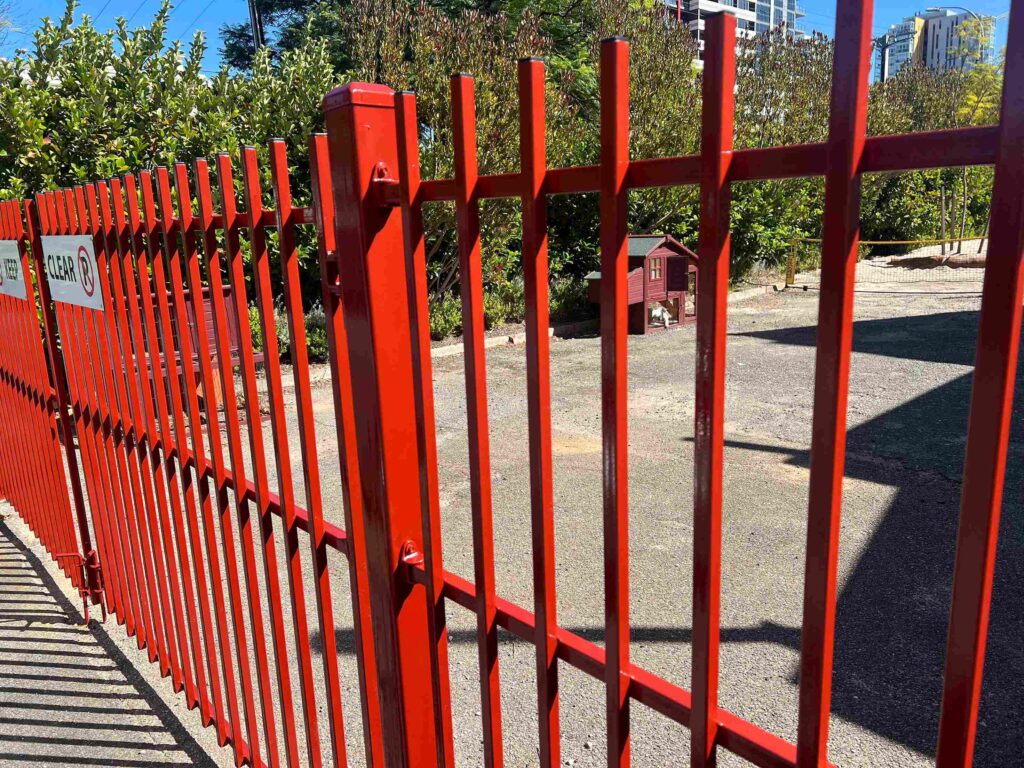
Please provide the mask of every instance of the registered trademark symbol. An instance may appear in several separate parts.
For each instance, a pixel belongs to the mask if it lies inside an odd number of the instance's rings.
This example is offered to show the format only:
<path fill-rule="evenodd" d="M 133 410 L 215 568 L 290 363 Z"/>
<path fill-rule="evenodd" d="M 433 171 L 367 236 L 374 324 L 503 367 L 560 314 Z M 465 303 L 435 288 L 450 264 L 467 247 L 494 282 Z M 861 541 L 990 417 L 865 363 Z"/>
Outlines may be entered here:
<path fill-rule="evenodd" d="M 80 246 L 78 250 L 78 255 L 80 278 L 81 285 L 87 296 L 91 297 L 94 293 L 95 289 L 95 277 L 93 273 L 91 260 L 89 257 L 89 253 L 85 246 Z"/>

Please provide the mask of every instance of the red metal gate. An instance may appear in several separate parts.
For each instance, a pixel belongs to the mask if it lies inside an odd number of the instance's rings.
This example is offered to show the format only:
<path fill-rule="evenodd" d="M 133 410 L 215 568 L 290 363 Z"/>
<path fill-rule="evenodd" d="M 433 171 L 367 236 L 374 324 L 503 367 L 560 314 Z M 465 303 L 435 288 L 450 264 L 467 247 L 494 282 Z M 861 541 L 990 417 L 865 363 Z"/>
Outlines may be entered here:
<path fill-rule="evenodd" d="M 5 457 L 0 486 L 54 555 L 75 546 L 56 428 L 64 428 L 73 485 L 80 455 L 91 520 L 80 490 L 73 493 L 85 556 L 91 529 L 104 572 L 106 605 L 235 753 L 237 764 L 347 764 L 328 551 L 344 553 L 352 587 L 365 749 L 372 766 L 454 765 L 445 611 L 448 600 L 476 613 L 485 764 L 503 762 L 497 629 L 501 627 L 535 645 L 541 765 L 560 764 L 559 666 L 566 663 L 605 683 L 609 765 L 630 765 L 630 710 L 634 700 L 692 730 L 691 765 L 714 766 L 718 746 L 761 766 L 821 767 L 827 760 L 838 551 L 861 173 L 994 163 L 991 237 L 971 406 L 937 761 L 944 768 L 972 764 L 1024 286 L 1024 0 L 1013 1 L 1000 125 L 889 137 L 865 137 L 872 3 L 839 2 L 829 138 L 826 143 L 752 150 L 732 149 L 736 19 L 724 14 L 706 19 L 702 152 L 696 156 L 631 160 L 629 153 L 628 43 L 616 37 L 601 44 L 601 163 L 588 167 L 547 168 L 543 63 L 533 58 L 519 62 L 521 172 L 481 177 L 477 169 L 473 80 L 461 74 L 451 80 L 456 175 L 446 180 L 420 180 L 415 97 L 377 85 L 349 84 L 325 97 L 327 133 L 310 139 L 313 206 L 293 207 L 283 142 L 268 147 L 276 210 L 265 208 L 255 148 L 241 151 L 242 209 L 229 157 L 215 159 L 217 201 L 206 160 L 41 195 L 24 205 L 5 203 L 4 237 L 31 246 L 51 364 L 48 378 L 31 303 L 4 297 L 0 373 L 8 439 L 41 465 L 30 481 Z M 730 185 L 736 181 L 824 175 L 826 196 L 816 370 L 797 743 L 791 744 L 718 706 L 723 428 Z M 695 445 L 693 667 L 689 690 L 630 661 L 627 447 L 627 197 L 631 189 L 699 184 L 701 207 Z M 594 192 L 600 194 L 605 640 L 603 648 L 558 625 L 555 596 L 548 318 L 547 197 Z M 534 604 L 525 608 L 498 597 L 495 589 L 478 205 L 489 198 L 517 198 L 522 202 Z M 422 207 L 437 200 L 455 202 L 461 282 L 473 521 L 474 582 L 447 572 L 442 562 Z M 316 225 L 344 497 L 344 532 L 324 520 L 299 281 L 297 230 Z M 267 229 L 275 230 L 292 357 L 300 452 L 290 456 L 275 320 Z M 253 300 L 265 349 L 270 446 L 264 444 L 254 351 L 244 342 L 233 359 L 230 326 L 248 340 Z M 77 284 L 74 300 L 49 301 L 52 275 Z M 324 666 L 314 670 L 310 624 L 318 625 Z M 301 464 L 305 509 L 295 497 L 292 462 Z M 84 260 L 59 261 L 67 247 L 86 248 Z M 319 681 L 326 692 L 326 728 L 316 706 Z M 184 332 L 194 317 L 199 349 Z M 209 326 L 203 288 L 214 298 Z M 305 602 L 308 578 L 316 604 Z M 305 546 L 313 573 L 303 572 Z"/>
<path fill-rule="evenodd" d="M 0 301 L 0 320 L 5 343 L 0 349 L 0 380 L 3 384 L 4 440 L 1 476 L 2 494 L 20 513 L 40 541 L 83 596 L 85 617 L 88 621 L 88 601 L 98 602 L 102 591 L 98 559 L 87 522 L 65 387 L 52 383 L 62 381 L 63 369 L 53 332 L 52 308 L 46 283 L 30 268 L 28 243 L 32 236 L 32 219 L 26 234 L 20 203 L 13 201 L 0 202 Z"/>
<path fill-rule="evenodd" d="M 106 581 L 108 606 L 209 725 L 216 725 L 221 742 L 233 744 L 237 762 L 278 764 L 282 747 L 290 766 L 301 761 L 289 652 L 295 653 L 306 758 L 319 765 L 322 757 L 299 533 L 309 531 L 319 630 L 323 640 L 329 752 L 344 762 L 345 750 L 326 547 L 344 548 L 344 533 L 324 525 L 310 409 L 310 393 L 294 228 L 311 221 L 309 210 L 291 207 L 284 144 L 275 141 L 269 150 L 278 211 L 264 210 L 254 148 L 241 152 L 247 214 L 237 212 L 231 163 L 226 155 L 216 158 L 221 212 L 215 215 L 209 169 L 204 160 L 196 162 L 194 192 L 184 165 L 166 169 L 38 196 L 28 213 L 39 217 L 39 236 L 32 240 L 38 273 L 63 278 L 80 296 L 54 303 L 88 492 Z M 300 450 L 309 512 L 296 504 L 283 414 L 283 390 L 269 274 L 266 228 L 277 228 L 292 343 L 296 397 L 302 424 Z M 231 324 L 248 341 L 251 331 L 241 240 L 243 230 L 251 247 L 256 306 L 267 347 L 266 367 L 279 493 L 270 493 L 261 419 L 252 346 L 241 343 L 237 359 L 231 350 Z M 60 266 L 63 250 L 93 256 Z M 245 406 L 239 409 L 234 368 L 239 368 Z M 173 332 L 188 327 L 191 313 L 199 348 L 192 348 L 192 334 Z M 216 337 L 216 360 L 201 352 L 210 349 L 209 326 Z M 285 535 L 277 542 L 273 516 L 281 516 Z M 282 545 L 287 581 L 279 574 L 278 542 Z M 206 321 L 207 303 L 213 307 L 212 325 Z M 204 284 L 215 299 L 203 301 Z M 243 451 L 243 430 L 248 437 L 248 456 Z M 223 289 L 225 268 L 231 291 Z"/>

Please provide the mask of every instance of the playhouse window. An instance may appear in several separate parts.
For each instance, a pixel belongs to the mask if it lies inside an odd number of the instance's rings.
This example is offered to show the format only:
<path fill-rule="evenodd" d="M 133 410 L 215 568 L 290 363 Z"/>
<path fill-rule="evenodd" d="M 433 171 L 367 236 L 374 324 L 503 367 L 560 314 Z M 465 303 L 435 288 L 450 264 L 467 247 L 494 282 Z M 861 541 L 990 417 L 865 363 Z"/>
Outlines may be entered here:
<path fill-rule="evenodd" d="M 662 270 L 662 263 L 660 258 L 654 258 L 656 259 L 651 259 L 649 272 L 650 280 L 658 280 L 661 278 Z"/>

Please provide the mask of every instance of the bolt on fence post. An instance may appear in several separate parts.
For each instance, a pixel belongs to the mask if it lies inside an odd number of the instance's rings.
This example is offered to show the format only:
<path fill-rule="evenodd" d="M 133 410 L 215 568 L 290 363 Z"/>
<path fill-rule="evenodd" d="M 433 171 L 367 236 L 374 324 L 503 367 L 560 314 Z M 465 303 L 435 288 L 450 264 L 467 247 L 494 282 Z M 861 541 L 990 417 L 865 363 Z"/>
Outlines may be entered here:
<path fill-rule="evenodd" d="M 402 558 L 408 547 L 424 552 L 419 473 L 421 465 L 417 435 L 413 340 L 407 301 L 409 281 L 400 208 L 396 207 L 392 174 L 398 170 L 398 142 L 393 90 L 384 86 L 354 82 L 329 93 L 324 101 L 334 205 L 336 242 L 344 248 L 344 259 L 335 254 L 322 260 L 325 310 L 330 330 L 338 311 L 342 312 L 352 374 L 355 445 L 341 447 L 356 452 L 359 469 L 359 488 L 365 533 L 363 541 L 352 541 L 351 557 L 365 559 L 362 570 L 367 576 L 373 649 L 375 675 L 367 675 L 368 706 L 379 709 L 386 766 L 438 766 L 435 724 L 441 714 L 432 691 L 437 683 L 432 666 L 427 593 L 423 584 L 408 582 Z M 338 359 L 331 359 L 334 386 L 338 388 Z M 331 344 L 332 358 L 336 358 L 336 345 Z"/>

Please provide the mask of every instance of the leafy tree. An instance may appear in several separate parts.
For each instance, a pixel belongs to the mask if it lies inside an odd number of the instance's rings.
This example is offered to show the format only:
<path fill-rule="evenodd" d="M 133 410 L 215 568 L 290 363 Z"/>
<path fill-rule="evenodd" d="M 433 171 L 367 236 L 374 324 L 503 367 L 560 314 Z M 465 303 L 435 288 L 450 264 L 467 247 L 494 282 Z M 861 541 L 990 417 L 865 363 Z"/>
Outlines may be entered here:
<path fill-rule="evenodd" d="M 994 33 L 994 18 L 984 17 L 980 19 L 968 19 L 961 25 L 960 52 L 962 86 L 954 91 L 957 125 L 962 126 L 979 125 L 996 122 L 999 118 L 1000 100 L 1002 88 L 1002 59 L 992 62 L 988 56 Z M 970 169 L 964 166 L 961 170 L 961 207 L 959 219 L 959 236 L 962 241 L 970 221 L 973 229 L 979 230 L 977 216 L 980 211 L 985 216 L 983 225 L 987 230 L 988 206 L 992 177 L 992 168 Z M 979 196 L 985 201 L 979 206 Z"/>
<path fill-rule="evenodd" d="M 659 6 L 648 1 L 639 6 L 620 0 L 598 0 L 579 14 L 580 23 L 590 30 L 586 48 L 573 52 L 563 45 L 563 53 L 554 53 L 548 70 L 574 108 L 569 121 L 549 114 L 549 123 L 554 133 L 566 133 L 567 154 L 548 153 L 560 165 L 594 164 L 600 161 L 599 121 L 600 117 L 599 88 L 600 40 L 616 33 L 630 42 L 630 154 L 637 158 L 691 154 L 699 151 L 700 80 L 693 63 L 697 53 L 696 43 L 686 30 L 666 23 Z M 576 279 L 599 266 L 599 225 L 597 195 L 554 196 L 549 202 L 551 273 L 556 279 L 560 276 Z M 691 241 L 696 236 L 696 190 L 690 186 L 635 191 L 629 198 L 629 223 L 632 232 L 671 232 Z"/>
<path fill-rule="evenodd" d="M 149 26 L 132 30 L 120 19 L 113 30 L 99 31 L 86 17 L 76 24 L 71 0 L 63 17 L 38 29 L 32 50 L 0 64 L 0 194 L 18 194 L 251 145 L 263 151 L 268 137 L 285 136 L 294 165 L 298 201 L 308 200 L 307 137 L 321 126 L 320 99 L 333 83 L 357 78 L 417 92 L 422 173 L 426 179 L 453 176 L 450 74 L 465 71 L 475 75 L 478 155 L 481 174 L 518 171 L 518 108 L 516 59 L 539 54 L 547 60 L 548 157 L 553 166 L 585 165 L 599 162 L 599 40 L 620 33 L 631 41 L 630 152 L 636 158 L 693 155 L 700 151 L 701 72 L 694 64 L 696 44 L 686 30 L 666 21 L 664 7 L 655 0 L 268 0 L 257 2 L 270 35 L 267 46 L 252 52 L 247 23 L 223 29 L 224 66 L 210 79 L 199 69 L 206 45 L 200 33 L 185 45 L 166 39 L 169 5 L 165 2 Z M 797 40 L 777 31 L 740 42 L 736 93 L 736 146 L 746 148 L 826 141 L 833 45 L 820 35 Z M 968 26 L 963 38 L 965 66 L 941 73 L 910 66 L 869 92 L 869 131 L 874 134 L 943 129 L 994 122 L 1003 78 L 999 63 L 982 57 Z M 909 239 L 934 236 L 945 209 L 951 232 L 980 232 L 986 226 L 991 168 L 970 168 L 868 176 L 863 183 L 862 231 L 866 239 Z M 735 185 L 732 212 L 734 279 L 741 279 L 754 264 L 781 264 L 794 237 L 819 235 L 823 202 L 821 178 L 751 182 Z M 581 276 L 598 265 L 597 195 L 572 195 L 549 199 L 552 296 L 563 308 L 579 306 Z M 523 314 L 519 206 L 515 200 L 484 201 L 481 214 L 487 322 L 518 318 Z M 434 203 L 424 209 L 435 332 L 450 332 L 458 321 L 451 298 L 458 280 L 453 207 Z M 694 245 L 700 208 L 696 187 L 635 190 L 629 200 L 629 225 L 632 232 L 669 232 Z M 306 299 L 319 293 L 314 245 L 303 244 Z"/>
<path fill-rule="evenodd" d="M 780 29 L 741 42 L 737 58 L 736 131 L 735 143 L 738 148 L 757 148 L 824 141 L 827 137 L 829 99 L 833 53 L 833 43 L 819 34 L 795 40 Z M 820 178 L 808 179 L 776 179 L 735 185 L 731 212 L 733 231 L 733 279 L 740 279 L 755 263 L 780 264 L 793 238 L 816 235 L 819 231 L 823 205 L 823 184 Z"/>
<path fill-rule="evenodd" d="M 385 83 L 395 88 L 415 90 L 421 138 L 421 167 L 424 178 L 448 178 L 454 174 L 453 137 L 451 121 L 450 74 L 469 71 L 474 76 L 477 119 L 477 151 L 481 174 L 518 170 L 518 131 L 517 58 L 545 53 L 549 43 L 540 33 L 537 18 L 527 13 L 517 21 L 503 15 L 489 16 L 477 11 L 466 11 L 453 16 L 432 5 L 411 6 L 404 0 L 355 0 L 345 23 L 352 59 L 350 78 Z M 518 206 L 511 201 L 486 201 L 481 212 L 482 243 L 486 280 L 493 291 L 505 294 L 506 305 L 517 305 L 521 289 L 517 241 L 519 230 Z M 449 205 L 430 205 L 424 210 L 432 294 L 440 298 L 457 286 L 458 272 L 454 238 L 454 212 Z M 578 155 L 583 144 L 571 127 L 579 124 L 563 88 L 552 78 L 548 92 L 549 156 L 570 159 Z"/>
<path fill-rule="evenodd" d="M 185 46 L 167 39 L 170 4 L 165 0 L 149 25 L 130 30 L 122 17 L 112 30 L 100 31 L 87 16 L 75 23 L 76 0 L 70 0 L 60 20 L 44 19 L 29 50 L 0 63 L 0 196 L 7 198 L 99 179 L 225 151 L 236 154 L 243 145 L 254 145 L 264 154 L 269 138 L 284 137 L 296 166 L 295 195 L 300 204 L 309 200 L 308 165 L 305 161 L 307 137 L 321 127 L 320 101 L 334 81 L 325 46 L 312 39 L 276 60 L 262 51 L 246 75 L 231 75 L 226 68 L 210 79 L 200 68 L 206 45 L 200 32 Z M 307 298 L 319 293 L 315 247 L 303 249 Z M 263 180 L 269 199 L 269 175 Z"/>
<path fill-rule="evenodd" d="M 881 134 L 950 129 L 994 123 L 998 120 L 1002 78 L 1002 59 L 992 60 L 985 52 L 991 48 L 991 23 L 968 20 L 962 25 L 956 67 L 941 72 L 919 66 L 905 67 L 894 77 L 873 86 L 869 103 L 869 133 Z M 963 167 L 902 174 L 875 174 L 867 177 L 864 184 L 863 231 L 867 239 L 915 239 L 939 236 L 943 220 L 950 240 L 963 239 L 965 235 L 983 233 L 987 225 L 992 169 L 988 167 L 972 168 Z"/>
<path fill-rule="evenodd" d="M 515 26 L 527 15 L 535 18 L 542 33 L 551 43 L 551 55 L 569 66 L 592 37 L 598 21 L 594 0 L 429 0 L 426 4 L 452 18 L 471 11 L 490 17 L 502 17 Z M 328 40 L 336 72 L 346 72 L 352 63 L 346 46 L 337 44 L 342 22 L 351 4 L 351 0 L 256 0 L 255 4 L 265 32 L 269 30 L 267 44 L 275 56 L 299 46 L 310 33 Z M 224 63 L 236 69 L 249 69 L 255 51 L 249 22 L 222 25 L 220 30 L 222 42 L 221 52 Z M 418 0 L 406 0 L 411 7 L 418 6 Z"/>
<path fill-rule="evenodd" d="M 8 38 L 9 33 L 13 25 L 11 18 L 11 4 L 10 0 L 0 0 L 0 46 L 4 45 Z"/>
<path fill-rule="evenodd" d="M 350 64 L 345 47 L 338 44 L 342 14 L 348 6 L 348 2 L 324 2 L 320 0 L 256 0 L 255 5 L 261 20 L 268 51 L 274 59 L 279 59 L 286 53 L 302 47 L 312 37 L 327 45 L 330 60 L 335 72 L 344 72 Z M 249 70 L 253 66 L 255 50 L 250 23 L 246 22 L 221 25 L 221 61 L 233 70 Z"/>

